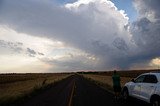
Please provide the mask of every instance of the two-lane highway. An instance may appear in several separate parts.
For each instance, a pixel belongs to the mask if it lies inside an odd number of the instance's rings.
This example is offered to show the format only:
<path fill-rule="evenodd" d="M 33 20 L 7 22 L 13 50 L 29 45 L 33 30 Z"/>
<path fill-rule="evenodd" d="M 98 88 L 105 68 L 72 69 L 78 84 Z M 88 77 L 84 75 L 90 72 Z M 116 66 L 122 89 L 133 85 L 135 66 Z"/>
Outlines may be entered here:
<path fill-rule="evenodd" d="M 76 82 L 75 92 L 74 96 L 75 95 L 73 99 L 74 99 L 73 105 L 76 106 L 143 106 L 141 105 L 146 106 L 148 106 L 148 104 L 141 101 L 140 101 L 133 99 L 132 99 L 128 102 L 124 102 L 124 100 L 120 99 L 121 100 L 117 101 L 114 99 L 114 95 L 111 93 L 100 87 L 92 82 L 91 82 L 84 78 L 80 76 L 76 76 L 75 82 Z"/>
<path fill-rule="evenodd" d="M 24 104 L 20 104 L 20 106 L 70 106 L 72 103 L 72 95 L 74 94 L 72 94 L 74 83 L 75 85 L 75 76 L 71 76 L 69 77 L 63 81 L 62 81 L 55 86 L 52 87 L 46 91 L 41 93 L 25 102 Z"/>
<path fill-rule="evenodd" d="M 91 82 L 79 75 L 73 75 L 71 76 L 63 81 L 62 81 L 48 90 L 41 93 L 25 102 L 24 104 L 19 104 L 22 106 L 139 106 L 144 105 L 142 106 L 146 106 L 149 105 L 141 101 L 135 100 L 134 99 L 127 103 L 126 104 L 123 100 L 117 101 L 114 100 L 114 95 L 103 89 L 95 84 Z"/>
<path fill-rule="evenodd" d="M 107 106 L 107 105 L 109 106 L 114 104 L 114 96 L 110 93 L 107 92 L 103 89 L 87 80 L 82 77 L 78 76 L 76 78 L 76 84 L 75 95 L 73 99 L 74 99 L 74 106 Z"/>

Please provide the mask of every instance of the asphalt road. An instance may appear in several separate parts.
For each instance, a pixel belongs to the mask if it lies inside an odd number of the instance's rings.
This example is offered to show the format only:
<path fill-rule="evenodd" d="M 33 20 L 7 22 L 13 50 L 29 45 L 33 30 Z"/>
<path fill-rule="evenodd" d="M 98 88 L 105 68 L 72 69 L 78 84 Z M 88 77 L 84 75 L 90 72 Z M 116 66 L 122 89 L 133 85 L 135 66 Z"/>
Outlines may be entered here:
<path fill-rule="evenodd" d="M 22 104 L 19 105 L 24 106 L 148 106 L 148 104 L 138 100 L 132 99 L 128 102 L 124 102 L 123 100 L 115 101 L 114 96 L 113 94 L 107 91 L 93 83 L 89 81 L 78 75 L 74 75 L 70 77 L 54 86 L 46 91 L 39 94 L 38 95 L 31 98 L 29 100 Z"/>
<path fill-rule="evenodd" d="M 132 99 L 129 100 L 131 101 L 125 102 L 125 101 L 121 99 L 117 101 L 114 99 L 114 95 L 111 93 L 100 87 L 92 82 L 89 81 L 83 78 L 83 77 L 78 76 L 74 79 L 76 80 L 75 86 L 76 85 L 73 101 L 73 106 L 147 106 L 149 105 L 143 102 L 132 98 Z"/>
<path fill-rule="evenodd" d="M 73 90 L 72 90 L 75 79 L 75 76 L 72 76 L 68 78 L 59 83 L 55 86 L 54 86 L 49 89 L 45 91 L 40 94 L 37 95 L 32 98 L 29 99 L 29 100 L 22 104 L 19 105 L 22 106 L 67 106 L 71 103 L 68 102 L 71 100 L 71 94 Z"/>

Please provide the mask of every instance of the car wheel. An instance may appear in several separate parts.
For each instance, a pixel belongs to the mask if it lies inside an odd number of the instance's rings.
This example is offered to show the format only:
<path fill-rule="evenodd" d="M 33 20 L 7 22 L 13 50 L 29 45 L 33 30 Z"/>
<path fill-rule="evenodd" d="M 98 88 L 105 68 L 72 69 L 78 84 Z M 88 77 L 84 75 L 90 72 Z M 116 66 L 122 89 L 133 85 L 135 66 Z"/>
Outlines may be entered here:
<path fill-rule="evenodd" d="M 151 103 L 152 106 L 160 106 L 160 100 L 158 99 L 153 99 Z"/>
<path fill-rule="evenodd" d="M 123 99 L 126 100 L 130 97 L 129 96 L 128 90 L 129 89 L 125 88 L 122 93 Z"/>

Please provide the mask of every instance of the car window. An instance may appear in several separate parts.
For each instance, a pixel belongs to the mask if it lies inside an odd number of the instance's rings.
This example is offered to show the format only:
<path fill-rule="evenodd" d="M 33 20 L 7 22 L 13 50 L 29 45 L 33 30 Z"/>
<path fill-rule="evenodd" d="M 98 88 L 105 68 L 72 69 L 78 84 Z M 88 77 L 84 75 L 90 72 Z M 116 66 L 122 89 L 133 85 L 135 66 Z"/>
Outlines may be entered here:
<path fill-rule="evenodd" d="M 146 75 L 143 82 L 148 83 L 157 83 L 158 81 L 155 75 Z"/>
<path fill-rule="evenodd" d="M 143 76 L 139 76 L 139 77 L 135 79 L 135 83 L 139 83 L 143 82 L 143 81 L 145 77 L 145 75 L 141 75 Z"/>

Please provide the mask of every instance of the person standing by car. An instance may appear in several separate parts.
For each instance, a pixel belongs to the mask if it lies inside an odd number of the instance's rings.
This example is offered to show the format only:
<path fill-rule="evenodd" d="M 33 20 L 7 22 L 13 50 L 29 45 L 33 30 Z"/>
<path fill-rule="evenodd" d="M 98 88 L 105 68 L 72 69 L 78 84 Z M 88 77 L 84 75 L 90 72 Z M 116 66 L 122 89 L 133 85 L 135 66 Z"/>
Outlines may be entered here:
<path fill-rule="evenodd" d="M 121 86 L 120 82 L 121 80 L 119 75 L 118 75 L 116 70 L 114 70 L 114 72 L 112 76 L 113 83 L 113 87 L 115 95 L 115 99 L 119 99 L 120 97 L 121 90 Z"/>

